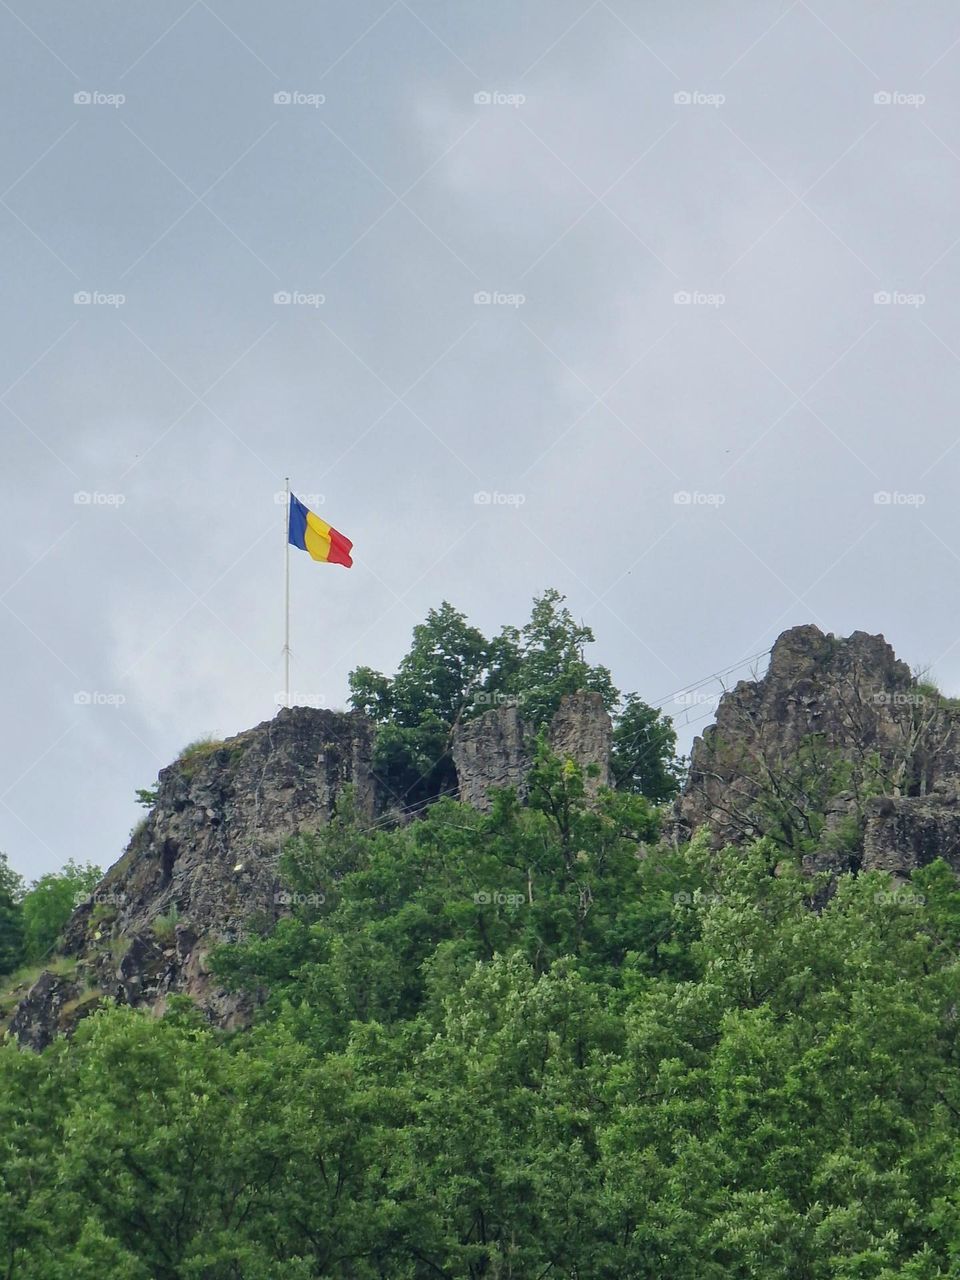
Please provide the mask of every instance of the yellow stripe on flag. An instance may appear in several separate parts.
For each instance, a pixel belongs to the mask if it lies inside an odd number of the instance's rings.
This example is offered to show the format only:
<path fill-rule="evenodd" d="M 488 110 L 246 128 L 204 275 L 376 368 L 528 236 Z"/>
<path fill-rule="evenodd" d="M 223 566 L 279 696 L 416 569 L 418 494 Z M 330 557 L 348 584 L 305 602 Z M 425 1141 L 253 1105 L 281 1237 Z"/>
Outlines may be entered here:
<path fill-rule="evenodd" d="M 317 532 L 308 522 L 304 535 L 305 546 L 307 551 L 314 560 L 324 562 L 328 561 L 331 547 L 331 539 Z"/>
<path fill-rule="evenodd" d="M 307 526 L 323 537 L 329 538 L 332 526 L 311 511 L 308 511 L 306 518 Z"/>

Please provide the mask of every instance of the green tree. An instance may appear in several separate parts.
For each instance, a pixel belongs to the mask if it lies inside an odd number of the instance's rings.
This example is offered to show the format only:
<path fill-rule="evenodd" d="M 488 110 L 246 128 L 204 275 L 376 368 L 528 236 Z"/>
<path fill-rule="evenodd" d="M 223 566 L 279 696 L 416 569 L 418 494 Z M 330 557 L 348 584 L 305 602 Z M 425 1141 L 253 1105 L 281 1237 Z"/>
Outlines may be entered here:
<path fill-rule="evenodd" d="M 413 807 L 456 790 L 456 777 L 449 754 L 455 726 L 496 706 L 512 702 L 519 705 L 524 719 L 536 728 L 549 722 L 565 694 L 585 689 L 599 692 L 607 709 L 612 709 L 619 696 L 606 667 L 589 665 L 583 651 L 594 639 L 591 629 L 575 621 L 559 592 L 550 588 L 534 600 L 530 620 L 521 630 L 507 625 L 490 641 L 447 601 L 428 613 L 426 621 L 414 628 L 412 645 L 392 678 L 364 666 L 350 673 L 351 707 L 372 717 L 379 726 L 375 751 L 375 766 L 400 807 Z"/>
<path fill-rule="evenodd" d="M 0 975 L 8 974 L 20 967 L 24 959 L 24 937 L 22 904 L 23 886 L 22 878 L 13 871 L 5 854 L 0 853 Z"/>
<path fill-rule="evenodd" d="M 25 956 L 27 963 L 37 963 L 51 951 L 76 906 L 91 893 L 103 877 L 101 869 L 91 864 L 81 865 L 70 859 L 59 872 L 46 874 L 32 883 L 24 895 L 21 903 Z"/>
<path fill-rule="evenodd" d="M 375 750 L 375 766 L 401 806 L 415 805 L 452 789 L 455 781 L 449 756 L 451 731 L 458 722 L 473 711 L 488 661 L 489 647 L 485 637 L 447 602 L 429 612 L 426 621 L 414 628 L 412 645 L 392 679 L 363 666 L 350 673 L 351 706 L 371 716 L 380 726 Z"/>
<path fill-rule="evenodd" d="M 655 803 L 666 803 L 677 794 L 682 776 L 682 762 L 676 757 L 676 733 L 671 718 L 643 702 L 635 692 L 627 696 L 615 722 L 611 764 L 615 787 L 638 793 Z"/>
<path fill-rule="evenodd" d="M 619 696 L 607 667 L 589 665 L 584 656 L 584 649 L 596 639 L 590 627 L 576 621 L 564 602 L 567 597 L 551 587 L 534 600 L 531 618 L 520 631 L 520 658 L 512 685 L 525 716 L 536 725 L 547 724 L 558 708 L 563 695 L 581 690 L 592 690 L 600 693 L 606 710 L 612 710 Z"/>

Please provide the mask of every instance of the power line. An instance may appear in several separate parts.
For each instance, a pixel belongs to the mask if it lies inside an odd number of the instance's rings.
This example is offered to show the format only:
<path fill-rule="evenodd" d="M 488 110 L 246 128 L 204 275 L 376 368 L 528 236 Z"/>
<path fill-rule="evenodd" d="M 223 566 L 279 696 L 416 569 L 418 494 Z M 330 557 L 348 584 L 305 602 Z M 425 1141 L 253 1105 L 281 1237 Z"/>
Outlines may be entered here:
<path fill-rule="evenodd" d="M 768 655 L 772 651 L 768 649 L 747 657 L 732 665 L 692 683 L 675 690 L 661 699 L 648 705 L 660 708 L 670 703 L 681 694 L 692 691 L 714 680 L 722 677 L 750 663 Z"/>

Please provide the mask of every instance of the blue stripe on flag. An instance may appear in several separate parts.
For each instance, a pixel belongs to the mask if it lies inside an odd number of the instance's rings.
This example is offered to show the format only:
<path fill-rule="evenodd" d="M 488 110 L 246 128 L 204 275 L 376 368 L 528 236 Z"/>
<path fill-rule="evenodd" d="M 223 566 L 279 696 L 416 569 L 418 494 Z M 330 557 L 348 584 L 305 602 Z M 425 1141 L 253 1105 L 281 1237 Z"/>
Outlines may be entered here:
<path fill-rule="evenodd" d="M 288 537 L 290 543 L 299 549 L 306 550 L 305 535 L 307 523 L 308 508 L 303 504 L 291 493 L 290 500 Z"/>

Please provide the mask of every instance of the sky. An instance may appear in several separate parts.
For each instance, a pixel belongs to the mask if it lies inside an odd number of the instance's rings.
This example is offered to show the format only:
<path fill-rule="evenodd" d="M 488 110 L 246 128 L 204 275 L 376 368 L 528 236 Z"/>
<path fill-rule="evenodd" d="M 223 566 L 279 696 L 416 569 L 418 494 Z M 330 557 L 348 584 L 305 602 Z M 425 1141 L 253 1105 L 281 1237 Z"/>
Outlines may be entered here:
<path fill-rule="evenodd" d="M 141 812 L 133 799 L 190 739 L 238 732 L 273 716 L 282 697 L 284 481 L 356 545 L 352 571 L 291 554 L 293 701 L 343 708 L 353 666 L 393 671 L 426 611 L 448 599 L 488 634 L 528 616 L 532 596 L 553 585 L 598 637 L 591 657 L 611 667 L 617 683 L 674 714 L 685 748 L 708 720 L 721 684 L 764 669 L 764 655 L 785 627 L 811 622 L 838 634 L 881 631 L 910 665 L 929 667 L 945 692 L 960 693 L 960 414 L 960 13 L 952 3 L 635 0 L 352 0 L 351 4 L 206 0 L 0 0 L 0 191 L 1 686 L 0 847 L 28 880 L 73 859 L 111 865 Z"/>

